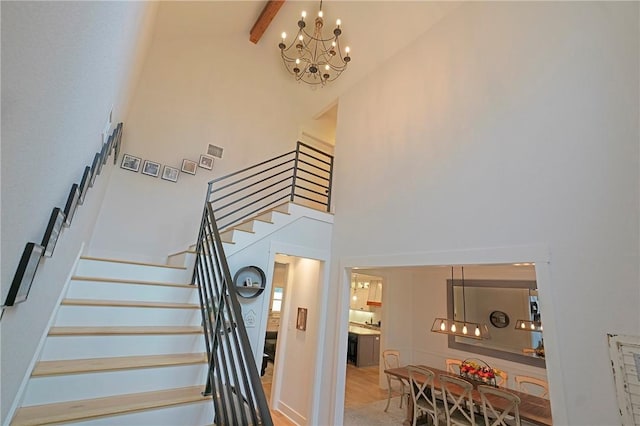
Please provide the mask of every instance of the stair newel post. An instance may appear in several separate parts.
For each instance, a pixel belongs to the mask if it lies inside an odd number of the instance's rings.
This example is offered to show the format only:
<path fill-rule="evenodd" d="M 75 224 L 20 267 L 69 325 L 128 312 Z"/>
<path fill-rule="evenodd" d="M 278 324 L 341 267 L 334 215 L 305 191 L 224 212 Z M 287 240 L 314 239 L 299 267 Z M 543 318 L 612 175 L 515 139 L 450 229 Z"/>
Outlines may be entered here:
<path fill-rule="evenodd" d="M 298 173 L 299 159 L 300 147 L 301 143 L 302 142 L 298 141 L 296 147 L 294 165 L 292 180 L 291 191 L 290 202 L 294 202 L 295 197 L 296 179 Z"/>

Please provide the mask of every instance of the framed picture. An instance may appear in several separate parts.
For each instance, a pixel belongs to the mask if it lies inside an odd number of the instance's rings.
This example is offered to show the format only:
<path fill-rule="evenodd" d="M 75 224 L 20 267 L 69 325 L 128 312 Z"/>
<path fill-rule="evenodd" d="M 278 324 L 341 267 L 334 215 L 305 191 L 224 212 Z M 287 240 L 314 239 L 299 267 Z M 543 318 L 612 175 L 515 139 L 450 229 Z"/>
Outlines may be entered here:
<path fill-rule="evenodd" d="M 64 226 L 68 228 L 71 224 L 77 205 L 79 197 L 78 184 L 74 183 L 71 188 L 65 207 L 64 212 L 65 217 Z"/>
<path fill-rule="evenodd" d="M 140 168 L 141 160 L 140 158 L 132 156 L 128 154 L 124 154 L 123 159 L 121 164 L 121 168 L 135 172 L 138 172 Z"/>
<path fill-rule="evenodd" d="M 182 172 L 188 173 L 194 175 L 196 174 L 196 169 L 198 165 L 195 161 L 190 160 L 186 159 L 183 159 L 182 168 Z"/>
<path fill-rule="evenodd" d="M 207 154 L 209 155 L 221 159 L 223 155 L 223 149 L 224 148 L 210 144 L 208 145 Z"/>
<path fill-rule="evenodd" d="M 210 170 L 212 170 L 214 161 L 214 158 L 210 156 L 206 155 L 200 155 L 199 167 L 204 168 Z"/>
<path fill-rule="evenodd" d="M 167 180 L 173 182 L 177 182 L 179 173 L 179 169 L 171 167 L 165 165 L 163 169 L 162 179 Z"/>
<path fill-rule="evenodd" d="M 79 187 L 79 191 L 80 193 L 78 203 L 80 205 L 82 205 L 88 189 L 90 185 L 91 177 L 91 167 L 86 165 Z"/>
<path fill-rule="evenodd" d="M 13 306 L 14 304 L 22 302 L 26 300 L 43 252 L 43 247 L 30 241 L 26 245 L 20 260 L 5 302 L 3 306 Z"/>
<path fill-rule="evenodd" d="M 91 168 L 91 175 L 89 185 L 91 187 L 93 186 L 96 178 L 99 173 L 99 166 L 101 163 L 100 153 L 96 153 L 93 160 Z"/>
<path fill-rule="evenodd" d="M 158 163 L 147 160 L 145 160 L 143 165 L 142 174 L 149 175 L 149 176 L 158 177 L 160 170 L 160 164 Z"/>
<path fill-rule="evenodd" d="M 105 165 L 107 161 L 109 153 L 108 150 L 109 152 L 110 137 L 107 142 L 105 142 L 102 146 L 101 153 L 102 161 L 102 165 Z"/>
<path fill-rule="evenodd" d="M 303 308 L 299 307 L 297 311 L 297 315 L 296 328 L 299 330 L 304 331 L 306 330 L 307 316 L 307 308 Z"/>
<path fill-rule="evenodd" d="M 116 128 L 116 136 L 114 142 L 114 165 L 117 164 L 117 159 L 118 159 L 121 140 L 122 132 L 122 123 L 119 123 L 117 127 Z"/>
<path fill-rule="evenodd" d="M 43 256 L 50 257 L 52 256 L 55 248 L 55 246 L 64 223 L 65 216 L 61 209 L 56 206 L 53 210 L 48 224 L 41 244 L 44 249 Z"/>

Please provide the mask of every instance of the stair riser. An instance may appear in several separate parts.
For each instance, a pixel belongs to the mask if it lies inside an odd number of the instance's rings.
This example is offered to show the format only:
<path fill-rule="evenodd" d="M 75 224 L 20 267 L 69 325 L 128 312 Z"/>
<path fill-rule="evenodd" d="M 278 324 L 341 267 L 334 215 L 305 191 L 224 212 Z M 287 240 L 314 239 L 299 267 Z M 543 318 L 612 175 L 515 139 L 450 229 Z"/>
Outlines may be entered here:
<path fill-rule="evenodd" d="M 51 336 L 46 339 L 41 360 L 45 361 L 50 360 L 77 359 L 124 356 L 170 354 L 191 352 L 199 353 L 206 352 L 203 335 L 144 335 L 142 336 Z"/>
<path fill-rule="evenodd" d="M 190 282 L 191 278 L 187 270 L 152 266 L 93 260 L 81 259 L 77 267 L 76 275 L 81 276 L 108 278 L 131 279 L 138 280 L 183 283 Z"/>
<path fill-rule="evenodd" d="M 103 397 L 132 393 L 152 391 L 190 386 L 196 383 L 204 383 L 207 371 L 207 364 L 170 367 L 138 369 L 108 372 L 104 372 L 43 377 L 32 377 L 27 387 L 23 406 L 35 405 Z"/>
<path fill-rule="evenodd" d="M 66 298 L 83 299 L 118 300 L 136 301 L 186 303 L 192 303 L 199 304 L 198 291 L 196 287 L 191 288 L 154 285 L 150 285 L 128 284 L 96 281 L 82 281 L 74 280 L 70 283 Z"/>
<path fill-rule="evenodd" d="M 146 308 L 77 306 L 61 305 L 55 320 L 55 326 L 176 326 L 201 325 L 201 317 L 200 309 L 172 309 Z"/>
<path fill-rule="evenodd" d="M 139 426 L 174 426 L 179 425 L 200 426 L 211 425 L 213 422 L 213 404 L 211 400 L 206 401 L 176 406 L 160 409 L 137 412 L 129 414 L 99 418 L 80 422 L 73 423 L 74 426 L 111 426 L 116 425 Z"/>

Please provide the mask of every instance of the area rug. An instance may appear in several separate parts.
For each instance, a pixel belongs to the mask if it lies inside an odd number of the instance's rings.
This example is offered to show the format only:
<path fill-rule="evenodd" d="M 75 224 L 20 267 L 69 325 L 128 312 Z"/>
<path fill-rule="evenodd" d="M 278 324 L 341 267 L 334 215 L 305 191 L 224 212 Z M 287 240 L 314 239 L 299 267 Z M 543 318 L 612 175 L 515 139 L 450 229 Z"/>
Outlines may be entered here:
<path fill-rule="evenodd" d="M 401 425 L 405 419 L 406 411 L 406 407 L 403 403 L 403 409 L 399 408 L 399 396 L 391 399 L 388 411 L 384 412 L 386 404 L 386 399 L 355 408 L 351 408 L 345 409 L 344 418 L 344 426 L 374 426 L 397 425 Z"/>

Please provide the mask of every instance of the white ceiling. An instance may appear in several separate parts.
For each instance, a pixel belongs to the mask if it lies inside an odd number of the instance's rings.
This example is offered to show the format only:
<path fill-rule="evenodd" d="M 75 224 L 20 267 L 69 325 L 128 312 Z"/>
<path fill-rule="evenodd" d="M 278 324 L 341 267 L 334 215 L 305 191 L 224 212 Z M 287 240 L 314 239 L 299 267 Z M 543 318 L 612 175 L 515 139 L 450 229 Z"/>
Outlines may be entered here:
<path fill-rule="evenodd" d="M 282 68 L 282 80 L 291 80 L 292 94 L 301 105 L 308 105 L 316 109 L 312 114 L 317 114 L 328 107 L 346 90 L 358 81 L 372 72 L 384 62 L 427 30 L 461 3 L 450 1 L 439 2 L 429 1 L 350 1 L 331 0 L 322 2 L 326 26 L 332 28 L 336 18 L 341 18 L 343 31 L 341 45 L 350 45 L 352 61 L 340 78 L 321 89 L 313 90 L 305 85 L 294 82 L 292 77 Z M 282 31 L 292 34 L 296 32 L 298 19 L 302 10 L 306 10 L 309 16 L 316 16 L 320 2 L 290 0 L 286 1 L 256 46 L 249 41 L 249 32 L 267 1 L 256 1 L 167 1 L 159 4 L 155 38 L 210 37 L 244 37 L 252 49 L 261 49 L 262 53 L 273 52 L 274 57 L 279 57 L 278 45 Z"/>

